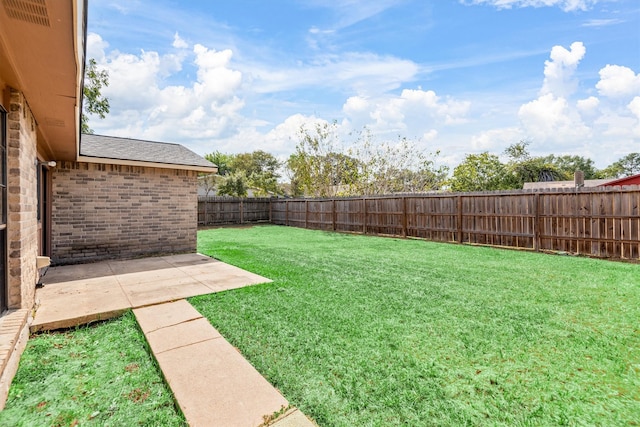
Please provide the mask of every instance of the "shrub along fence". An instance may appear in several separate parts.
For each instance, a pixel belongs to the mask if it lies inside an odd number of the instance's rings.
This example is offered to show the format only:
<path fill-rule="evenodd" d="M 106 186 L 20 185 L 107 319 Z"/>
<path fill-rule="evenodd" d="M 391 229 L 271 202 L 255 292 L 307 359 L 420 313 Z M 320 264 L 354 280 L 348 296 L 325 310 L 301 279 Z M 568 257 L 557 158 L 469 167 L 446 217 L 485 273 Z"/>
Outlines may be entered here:
<path fill-rule="evenodd" d="M 599 257 L 640 259 L 640 186 L 623 187 L 547 191 L 517 191 L 470 193 L 444 193 L 420 195 L 398 195 L 378 197 L 319 199 L 254 199 L 222 199 L 200 203 L 199 212 L 203 212 L 203 205 L 222 203 L 218 209 L 232 211 L 240 220 L 226 223 L 251 223 L 250 217 L 275 224 L 314 229 L 390 236 L 422 238 L 434 241 L 464 243 L 507 247 L 543 251 L 557 251 Z M 246 206 L 251 201 L 251 209 Z"/>

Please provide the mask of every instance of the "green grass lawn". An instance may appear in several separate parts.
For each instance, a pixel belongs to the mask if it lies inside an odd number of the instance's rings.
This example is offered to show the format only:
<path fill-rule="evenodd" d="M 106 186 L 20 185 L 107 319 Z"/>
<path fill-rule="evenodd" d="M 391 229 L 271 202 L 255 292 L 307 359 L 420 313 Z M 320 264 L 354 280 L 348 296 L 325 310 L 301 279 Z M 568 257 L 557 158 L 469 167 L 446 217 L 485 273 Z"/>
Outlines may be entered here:
<path fill-rule="evenodd" d="M 172 394 L 163 381 L 161 374 L 147 348 L 146 341 L 132 313 L 129 312 L 120 318 L 90 326 L 58 333 L 41 334 L 31 338 L 21 359 L 19 369 L 13 381 L 6 407 L 0 414 L 0 426 L 99 426 L 186 426 L 182 414 L 175 408 Z"/>
<path fill-rule="evenodd" d="M 200 231 L 198 238 L 199 251 L 269 278 L 273 283 L 190 299 L 193 305 L 275 385 L 288 399 L 322 426 L 539 425 L 637 425 L 640 418 L 640 265 L 410 240 L 348 235 L 273 226 L 237 229 L 229 228 Z"/>

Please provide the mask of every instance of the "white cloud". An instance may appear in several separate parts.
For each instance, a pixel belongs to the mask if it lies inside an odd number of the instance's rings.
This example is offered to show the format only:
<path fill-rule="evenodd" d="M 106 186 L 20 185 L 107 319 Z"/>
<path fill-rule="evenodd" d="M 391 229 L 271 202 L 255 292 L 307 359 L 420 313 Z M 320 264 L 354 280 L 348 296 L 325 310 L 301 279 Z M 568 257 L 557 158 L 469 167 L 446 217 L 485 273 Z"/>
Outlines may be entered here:
<path fill-rule="evenodd" d="M 328 121 L 312 116 L 307 116 L 300 114 L 295 114 L 287 118 L 281 123 L 267 133 L 263 143 L 266 148 L 273 149 L 279 153 L 288 153 L 292 152 L 299 140 L 300 133 L 302 128 L 311 129 L 318 125 L 328 125 Z"/>
<path fill-rule="evenodd" d="M 256 124 L 246 123 L 246 126 L 239 128 L 237 133 L 223 138 L 217 138 L 206 145 L 202 145 L 201 152 L 210 152 L 216 150 L 232 153 L 247 152 L 257 150 L 264 150 L 276 156 L 281 160 L 286 160 L 291 153 L 295 151 L 295 148 L 299 141 L 301 128 L 312 129 L 317 125 L 324 125 L 329 123 L 325 120 L 312 116 L 307 116 L 300 114 L 295 114 L 288 117 L 282 122 L 264 133 L 257 130 Z"/>
<path fill-rule="evenodd" d="M 397 0 L 307 0 L 306 3 L 318 7 L 328 8 L 334 10 L 337 18 L 337 21 L 333 28 L 338 29 L 345 28 L 370 18 L 381 13 L 397 4 Z"/>
<path fill-rule="evenodd" d="M 216 50 L 196 42 L 189 51 L 188 44 L 176 33 L 171 44 L 174 50 L 162 55 L 154 51 L 134 53 L 107 50 L 109 45 L 97 35 L 91 36 L 91 46 L 97 58 L 102 58 L 99 65 L 109 72 L 110 84 L 103 92 L 111 101 L 111 112 L 104 121 L 92 121 L 91 125 L 99 133 L 155 140 L 181 142 L 202 153 L 225 147 L 234 152 L 261 148 L 282 155 L 293 152 L 301 123 L 314 123 L 321 120 L 312 116 L 294 115 L 270 129 L 264 120 L 250 119 L 243 113 L 247 89 L 255 96 L 309 87 L 317 89 L 319 83 L 333 90 L 337 87 L 359 94 L 348 98 L 344 105 L 345 132 L 369 125 L 386 132 L 404 130 L 411 131 L 413 136 L 431 140 L 437 137 L 439 127 L 463 119 L 468 109 L 468 103 L 447 98 L 440 99 L 434 92 L 405 90 L 399 95 L 383 94 L 415 76 L 418 66 L 409 61 L 369 54 L 346 54 L 341 57 L 325 55 L 313 62 L 291 69 L 284 66 L 265 73 L 265 68 L 255 67 L 249 77 L 232 65 L 233 53 L 230 49 Z M 171 84 L 176 73 L 186 67 L 196 76 L 195 81 L 184 84 Z"/>
<path fill-rule="evenodd" d="M 429 131 L 425 132 L 422 136 L 422 140 L 425 142 L 429 142 L 433 141 L 437 138 L 439 133 L 438 132 L 436 129 L 430 129 Z"/>
<path fill-rule="evenodd" d="M 600 95 L 612 98 L 617 98 L 630 97 L 636 95 L 640 95 L 640 74 L 636 74 L 633 70 L 627 67 L 615 65 L 607 65 L 599 71 L 600 79 L 596 86 Z"/>
<path fill-rule="evenodd" d="M 501 153 L 504 149 L 515 142 L 523 139 L 523 131 L 517 127 L 509 127 L 511 128 L 491 129 L 493 130 L 484 131 L 479 134 L 472 136 L 471 141 L 471 145 L 472 151 L 478 152 L 487 151 L 497 154 Z"/>
<path fill-rule="evenodd" d="M 427 139 L 432 140 L 437 134 L 437 128 L 458 124 L 466 122 L 471 102 L 447 98 L 441 98 L 434 91 L 418 89 L 405 89 L 398 95 L 386 95 L 373 98 L 358 96 L 350 97 L 343 106 L 343 112 L 353 128 L 358 129 L 366 126 L 373 131 L 385 133 L 401 133 L 409 137 L 417 137 L 428 135 Z"/>
<path fill-rule="evenodd" d="M 174 40 L 172 45 L 174 48 L 181 49 L 187 49 L 189 46 L 187 42 L 178 35 L 177 31 L 174 35 Z"/>
<path fill-rule="evenodd" d="M 497 7 L 499 9 L 509 9 L 514 7 L 518 7 L 522 8 L 527 7 L 559 7 L 566 12 L 573 11 L 584 11 L 589 9 L 596 4 L 603 1 L 601 0 L 461 0 L 461 3 L 468 4 L 486 4 Z"/>
<path fill-rule="evenodd" d="M 233 70 L 228 67 L 233 54 L 231 50 L 227 49 L 222 51 L 211 50 L 197 43 L 194 47 L 194 52 L 196 55 L 195 63 L 198 67 L 197 76 L 197 81 L 194 85 L 194 95 L 199 98 L 209 99 L 215 103 L 223 102 L 233 96 L 240 86 L 242 79 L 242 75 L 239 71 Z"/>
<path fill-rule="evenodd" d="M 552 142 L 556 141 L 564 143 L 570 143 L 580 139 L 589 138 L 591 134 L 590 129 L 582 122 L 580 118 L 569 106 L 567 100 L 561 97 L 557 97 L 550 93 L 541 96 L 537 99 L 521 106 L 519 110 L 519 116 L 525 134 L 537 142 Z"/>
<path fill-rule="evenodd" d="M 633 99 L 627 106 L 629 109 L 637 118 L 640 122 L 640 96 L 637 96 L 633 98 Z"/>
<path fill-rule="evenodd" d="M 101 36 L 95 33 L 88 33 L 87 38 L 87 58 L 91 58 L 95 59 L 99 63 L 103 63 L 105 58 L 105 52 L 109 45 L 106 41 L 103 40 Z"/>
<path fill-rule="evenodd" d="M 118 103 L 129 108 L 142 109 L 155 107 L 155 99 L 158 94 L 158 80 L 160 69 L 160 58 L 157 52 L 142 52 L 137 55 L 114 52 L 100 65 L 106 68 L 109 74 L 109 85 L 103 93 L 117 103 L 111 108 L 117 111 Z M 141 94 L 142 87 L 146 93 Z"/>
<path fill-rule="evenodd" d="M 582 24 L 583 27 L 602 27 L 612 25 L 616 25 L 625 22 L 624 20 L 620 19 L 591 19 Z"/>
<path fill-rule="evenodd" d="M 366 98 L 361 96 L 355 96 L 348 98 L 344 105 L 343 109 L 346 114 L 352 116 L 359 115 L 363 113 L 363 112 L 368 115 L 368 111 L 370 104 Z"/>
<path fill-rule="evenodd" d="M 544 82 L 541 91 L 541 95 L 552 94 L 559 96 L 568 96 L 575 92 L 578 82 L 572 78 L 579 63 L 584 57 L 586 50 L 582 42 L 573 42 L 570 47 L 570 51 L 561 46 L 554 46 L 551 51 L 550 60 L 545 61 L 544 76 Z"/>
<path fill-rule="evenodd" d="M 551 51 L 551 60 L 545 62 L 544 82 L 538 98 L 522 105 L 518 112 L 521 129 L 526 139 L 531 139 L 535 144 L 546 148 L 546 152 L 588 155 L 597 155 L 593 160 L 611 162 L 616 152 L 633 149 L 634 145 L 638 143 L 638 134 L 632 129 L 637 129 L 638 119 L 631 114 L 636 106 L 633 102 L 627 105 L 616 102 L 616 98 L 627 98 L 635 94 L 640 95 L 639 77 L 629 68 L 610 64 L 600 71 L 600 80 L 594 89 L 598 90 L 600 97 L 591 96 L 581 99 L 574 99 L 573 95 L 579 82 L 574 77 L 576 70 L 586 51 L 581 42 L 572 43 L 570 51 L 556 45 Z M 606 149 L 608 140 L 616 145 L 616 150 Z"/>
<path fill-rule="evenodd" d="M 589 98 L 583 99 L 577 101 L 576 105 L 579 111 L 586 114 L 591 114 L 595 112 L 598 107 L 600 103 L 599 99 L 591 95 Z"/>
<path fill-rule="evenodd" d="M 134 137 L 156 140 L 182 142 L 189 141 L 188 145 L 198 145 L 200 141 L 207 141 L 236 133 L 246 119 L 239 114 L 245 104 L 240 95 L 243 74 L 231 67 L 232 52 L 228 50 L 217 51 L 196 43 L 191 52 L 184 48 L 188 45 L 176 33 L 172 46 L 182 51 L 163 55 L 152 51 L 135 54 L 116 51 L 104 52 L 108 45 L 98 36 L 92 37 L 91 48 L 101 60 L 99 66 L 109 71 L 109 86 L 102 90 L 111 102 L 110 113 L 105 120 L 91 123 L 97 133 L 106 132 L 112 135 Z M 188 85 L 174 85 L 168 83 L 168 79 L 181 70 L 188 57 L 194 59 L 191 65 L 196 67 L 196 80 Z"/>
<path fill-rule="evenodd" d="M 420 70 L 418 65 L 411 61 L 388 56 L 382 56 L 370 53 L 351 53 L 337 55 L 319 55 L 311 62 L 292 65 L 282 64 L 278 66 L 259 64 L 245 64 L 246 73 L 254 85 L 253 90 L 259 93 L 269 93 L 321 87 L 333 90 L 339 89 L 346 90 L 362 95 L 377 95 L 398 88 L 404 83 L 413 80 Z"/>
<path fill-rule="evenodd" d="M 632 127 L 631 131 L 635 138 L 640 138 L 640 96 L 636 96 L 626 107 L 632 112 L 636 119 L 635 125 Z"/>

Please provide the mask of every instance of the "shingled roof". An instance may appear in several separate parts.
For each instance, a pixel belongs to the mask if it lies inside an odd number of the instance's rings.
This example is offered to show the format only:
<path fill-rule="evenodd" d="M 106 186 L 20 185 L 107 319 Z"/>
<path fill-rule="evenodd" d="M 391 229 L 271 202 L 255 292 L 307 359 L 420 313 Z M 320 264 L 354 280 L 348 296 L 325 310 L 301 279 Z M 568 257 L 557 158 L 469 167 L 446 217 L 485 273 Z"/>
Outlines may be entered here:
<path fill-rule="evenodd" d="M 89 160 L 86 158 L 93 158 L 97 160 L 110 160 L 130 162 L 140 162 L 165 165 L 172 168 L 181 167 L 205 171 L 215 172 L 216 166 L 199 155 L 179 144 L 149 141 L 143 140 L 88 134 L 82 134 L 80 142 L 80 160 Z"/>

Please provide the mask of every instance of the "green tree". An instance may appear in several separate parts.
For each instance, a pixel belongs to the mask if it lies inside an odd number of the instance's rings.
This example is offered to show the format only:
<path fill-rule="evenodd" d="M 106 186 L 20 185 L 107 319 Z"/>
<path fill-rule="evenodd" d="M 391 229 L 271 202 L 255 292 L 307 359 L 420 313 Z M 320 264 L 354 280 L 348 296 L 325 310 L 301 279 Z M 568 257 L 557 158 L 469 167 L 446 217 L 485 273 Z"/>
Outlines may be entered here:
<path fill-rule="evenodd" d="M 435 160 L 440 153 L 427 153 L 417 147 L 416 142 L 400 136 L 397 141 L 384 141 L 376 143 L 372 141 L 371 134 L 366 128 L 360 134 L 357 143 L 347 151 L 359 161 L 359 174 L 356 186 L 358 195 L 377 195 L 399 193 L 410 193 L 434 191 L 440 189 L 448 174 L 448 167 L 436 167 Z"/>
<path fill-rule="evenodd" d="M 448 182 L 450 189 L 457 192 L 484 191 L 500 190 L 509 188 L 509 185 L 505 178 L 507 174 L 507 168 L 500 160 L 498 156 L 489 153 L 485 151 L 479 154 L 467 154 L 462 162 L 454 168 L 453 175 Z"/>
<path fill-rule="evenodd" d="M 107 70 L 98 70 L 95 59 L 89 59 L 86 69 L 83 88 L 83 111 L 81 115 L 81 133 L 94 133 L 88 124 L 89 120 L 89 115 L 97 115 L 103 120 L 110 111 L 110 106 L 108 98 L 104 97 L 101 92 L 103 88 L 109 86 L 109 79 Z"/>
<path fill-rule="evenodd" d="M 340 182 L 335 182 L 340 173 L 336 169 L 336 160 L 341 150 L 338 144 L 337 131 L 337 122 L 331 123 L 319 123 L 310 129 L 302 126 L 299 132 L 299 141 L 294 152 L 288 159 L 286 164 L 291 182 L 291 189 L 294 195 L 299 196 L 304 195 L 316 197 L 332 197 L 338 193 Z"/>
<path fill-rule="evenodd" d="M 358 168 L 358 160 L 342 153 L 331 152 L 324 155 L 312 155 L 308 153 L 297 152 L 291 155 L 286 163 L 290 178 L 292 195 L 297 196 L 309 195 L 326 197 L 351 194 L 352 188 L 357 182 L 359 173 Z"/>
<path fill-rule="evenodd" d="M 276 194 L 281 194 L 282 192 L 277 179 L 281 177 L 278 171 L 282 164 L 276 157 L 271 154 L 261 150 L 258 150 L 250 153 L 244 153 L 235 155 L 229 162 L 229 169 L 237 174 L 243 174 L 248 187 L 255 189 L 256 195 L 265 196 Z"/>
<path fill-rule="evenodd" d="M 525 182 L 541 182 L 562 180 L 569 179 L 568 175 L 561 171 L 544 157 L 532 157 L 528 151 L 529 141 L 523 140 L 519 142 L 511 145 L 503 152 L 510 158 L 506 165 L 506 175 L 504 179 L 506 188 L 515 189 L 522 189 Z"/>
<path fill-rule="evenodd" d="M 542 158 L 545 162 L 554 166 L 563 175 L 563 179 L 568 180 L 573 179 L 574 173 L 577 171 L 583 171 L 585 179 L 597 179 L 599 172 L 592 159 L 581 156 L 573 155 L 567 155 L 557 156 L 552 154 Z"/>
<path fill-rule="evenodd" d="M 222 177 L 216 174 L 201 174 L 198 178 L 198 183 L 200 188 L 204 189 L 205 193 L 205 196 L 209 196 L 212 191 L 216 190 L 221 179 L 223 179 Z"/>
<path fill-rule="evenodd" d="M 600 172 L 601 178 L 620 178 L 635 175 L 640 173 L 640 153 L 630 153 L 607 167 Z"/>
<path fill-rule="evenodd" d="M 225 176 L 217 186 L 217 194 L 221 196 L 247 197 L 248 186 L 247 188 L 246 176 L 241 172 L 235 172 Z"/>
<path fill-rule="evenodd" d="M 305 192 L 303 185 L 306 158 L 302 157 L 297 153 L 295 153 L 290 155 L 285 164 L 286 166 L 286 170 L 289 180 L 289 184 L 287 194 L 296 197 L 300 197 L 304 196 Z"/>
<path fill-rule="evenodd" d="M 447 174 L 446 167 L 436 167 L 434 159 L 439 153 L 433 155 L 427 154 L 418 148 L 416 143 L 401 137 L 396 141 L 374 142 L 370 131 L 364 128 L 346 150 L 341 146 L 336 121 L 331 124 L 318 124 L 311 129 L 301 128 L 300 141 L 296 147 L 296 152 L 292 154 L 287 162 L 287 167 L 290 172 L 291 185 L 294 195 L 303 195 L 321 197 L 369 195 L 377 195 L 404 192 L 421 192 L 439 189 Z"/>
<path fill-rule="evenodd" d="M 279 175 L 278 170 L 282 166 L 280 161 L 272 155 L 260 150 L 249 153 L 235 154 L 228 154 L 217 151 L 204 156 L 205 158 L 218 166 L 218 173 L 214 182 L 206 181 L 217 190 L 218 195 L 246 196 L 248 189 L 254 190 L 254 194 L 262 196 L 273 194 L 282 194 L 282 189 L 278 182 Z"/>
<path fill-rule="evenodd" d="M 511 162 L 507 164 L 507 176 L 505 179 L 508 188 L 515 189 L 519 189 L 523 188 L 525 182 L 543 182 L 563 180 L 568 179 L 568 176 L 561 172 L 552 164 L 547 162 L 541 157 L 534 157 L 532 158 L 518 162 Z"/>
<path fill-rule="evenodd" d="M 215 164 L 218 168 L 218 175 L 222 176 L 226 176 L 231 172 L 230 165 L 234 158 L 234 154 L 227 154 L 216 151 L 209 154 L 205 154 L 205 159 Z"/>
<path fill-rule="evenodd" d="M 530 141 L 522 140 L 519 142 L 511 145 L 504 150 L 504 154 L 508 156 L 511 162 L 523 162 L 529 160 L 531 157 L 527 147 L 530 145 Z"/>

